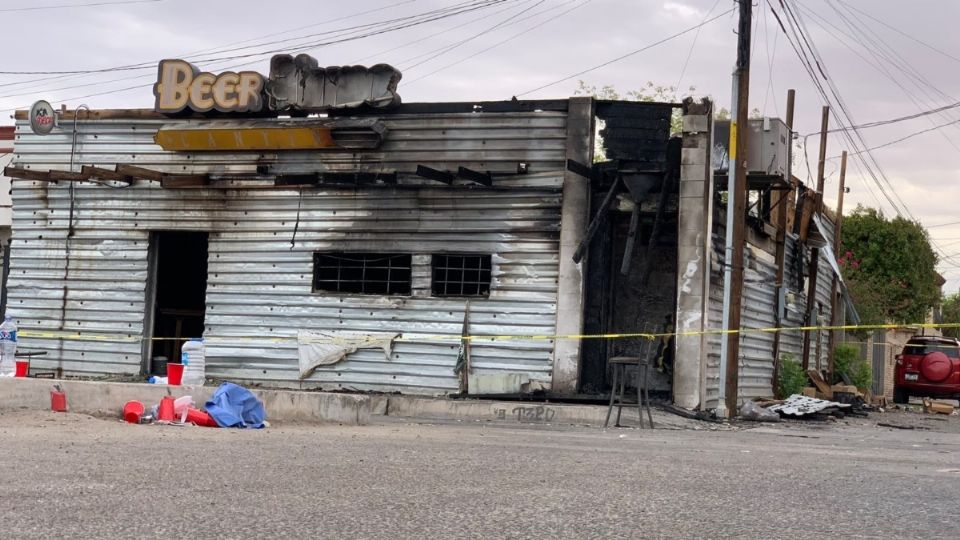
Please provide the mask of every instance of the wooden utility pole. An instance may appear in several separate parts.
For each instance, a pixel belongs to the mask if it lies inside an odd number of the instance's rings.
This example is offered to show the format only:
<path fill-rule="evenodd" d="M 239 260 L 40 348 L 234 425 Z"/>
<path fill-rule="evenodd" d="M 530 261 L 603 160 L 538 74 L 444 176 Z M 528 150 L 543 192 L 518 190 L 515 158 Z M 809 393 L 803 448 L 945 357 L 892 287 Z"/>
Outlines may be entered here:
<path fill-rule="evenodd" d="M 847 151 L 842 151 L 839 179 L 839 188 L 836 219 L 834 226 L 833 246 L 835 259 L 839 262 L 841 251 L 841 235 L 843 216 L 843 206 L 845 190 L 845 177 L 847 161 Z M 831 327 L 842 325 L 840 302 L 838 296 L 838 279 L 835 275 L 832 280 L 831 295 Z M 832 381 L 834 370 L 834 349 L 836 342 L 837 330 L 831 329 L 829 334 L 828 345 L 828 372 L 829 380 Z"/>
<path fill-rule="evenodd" d="M 731 169 L 728 173 L 728 192 L 724 287 L 724 327 L 726 331 L 721 350 L 721 390 L 727 415 L 737 409 L 738 396 L 739 350 L 743 277 L 746 202 L 748 188 L 746 175 L 747 151 L 746 136 L 749 110 L 748 106 L 752 8 L 752 0 L 738 0 L 739 10 L 737 61 L 734 76 L 734 114 L 731 120 L 729 151 Z"/>
<path fill-rule="evenodd" d="M 817 186 L 816 193 L 817 201 L 814 211 L 814 215 L 822 213 L 823 203 L 823 195 L 825 180 L 824 174 L 826 157 L 828 122 L 829 124 L 829 106 L 823 106 L 822 113 L 821 132 L 817 176 Z M 816 298 L 819 262 L 819 248 L 811 248 L 808 282 L 808 288 L 804 321 L 804 326 L 812 326 L 812 316 L 817 303 Z M 802 366 L 805 372 L 809 367 L 810 345 L 811 331 L 805 331 L 803 335 Z"/>
<path fill-rule="evenodd" d="M 793 126 L 795 105 L 795 89 L 789 89 L 787 94 L 786 125 L 788 129 L 786 182 L 790 187 L 781 192 L 777 205 L 777 226 L 775 259 L 776 271 L 776 280 L 774 305 L 779 307 L 781 294 L 784 287 L 787 214 L 791 206 L 790 202 L 797 187 L 793 184 L 792 169 Z M 774 333 L 773 354 L 774 370 L 771 385 L 776 390 L 779 377 L 779 364 L 781 337 L 781 332 Z M 778 308 L 776 316 L 776 327 L 780 329 L 782 325 Z"/>

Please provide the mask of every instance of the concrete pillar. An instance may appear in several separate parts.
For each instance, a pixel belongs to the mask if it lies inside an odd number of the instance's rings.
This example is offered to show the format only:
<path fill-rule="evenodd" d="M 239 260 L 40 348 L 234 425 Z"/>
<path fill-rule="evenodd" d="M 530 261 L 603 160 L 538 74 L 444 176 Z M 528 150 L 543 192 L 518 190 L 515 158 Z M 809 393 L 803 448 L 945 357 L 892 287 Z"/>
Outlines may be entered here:
<path fill-rule="evenodd" d="M 709 283 L 710 276 L 713 184 L 711 157 L 713 121 L 711 101 L 704 99 L 698 103 L 689 98 L 683 104 L 681 173 L 679 189 L 677 291 L 676 330 L 680 333 L 702 331 L 708 329 Z M 707 361 L 706 336 L 701 334 L 694 336 L 680 336 L 676 338 L 673 392 L 675 405 L 689 409 L 701 407 L 703 379 Z"/>
<path fill-rule="evenodd" d="M 579 264 L 573 262 L 573 255 L 584 236 L 589 221 L 590 201 L 590 183 L 588 179 L 568 171 L 564 175 L 562 198 L 558 290 L 556 314 L 556 332 L 560 335 L 580 335 L 583 329 L 586 257 Z M 592 164 L 593 154 L 594 122 L 593 100 L 590 96 L 569 99 L 567 122 L 567 137 L 566 158 L 588 165 Z M 581 340 L 557 340 L 554 344 L 552 386 L 552 392 L 559 394 L 572 394 L 578 391 L 581 361 Z"/>

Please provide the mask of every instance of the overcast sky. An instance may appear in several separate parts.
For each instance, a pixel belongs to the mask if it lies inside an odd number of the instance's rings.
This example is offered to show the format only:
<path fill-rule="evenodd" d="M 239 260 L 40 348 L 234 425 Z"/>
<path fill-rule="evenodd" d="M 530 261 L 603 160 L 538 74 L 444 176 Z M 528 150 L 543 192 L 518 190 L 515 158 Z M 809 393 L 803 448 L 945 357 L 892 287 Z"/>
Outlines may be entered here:
<path fill-rule="evenodd" d="M 82 102 L 94 108 L 153 107 L 150 85 L 155 78 L 155 62 L 162 58 L 211 58 L 257 53 L 346 35 L 329 33 L 287 42 L 265 44 L 408 16 L 464 2 L 429 0 L 371 0 L 337 1 L 165 0 L 45 10 L 37 7 L 98 2 L 94 0 L 3 0 L 0 5 L 7 46 L 2 71 L 88 70 L 149 63 L 148 68 L 80 76 L 0 75 L 0 109 L 4 117 L 40 98 L 74 107 Z M 409 28 L 309 50 L 324 65 L 390 63 L 404 71 L 399 90 L 405 102 L 507 99 L 610 60 L 694 26 L 735 6 L 733 0 L 507 0 L 504 4 Z M 854 122 L 860 124 L 908 115 L 960 101 L 960 2 L 949 0 L 802 0 L 799 14 Z M 960 108 L 861 132 L 870 148 L 949 122 L 958 122 L 872 152 L 902 202 L 926 226 L 942 251 L 955 260 L 944 260 L 940 270 L 949 280 L 944 290 L 955 293 L 960 285 L 960 226 L 935 226 L 960 220 Z M 660 46 L 522 97 L 527 98 L 569 97 L 580 79 L 597 86 L 612 85 L 623 93 L 653 83 L 709 96 L 729 109 L 732 66 L 735 58 L 735 17 L 732 13 Z M 802 135 L 819 129 L 822 100 L 763 0 L 757 0 L 750 105 L 768 116 L 782 116 L 788 87 L 798 91 L 796 128 Z M 848 172 L 847 210 L 860 203 L 894 213 L 871 178 L 852 160 Z M 266 73 L 269 55 L 199 64 L 214 71 L 238 66 Z M 827 202 L 836 201 L 838 159 L 828 163 Z M 840 136 L 830 137 L 829 157 L 846 148 Z M 810 137 L 809 163 L 815 174 L 817 137 Z M 812 184 L 801 155 L 794 174 Z"/>

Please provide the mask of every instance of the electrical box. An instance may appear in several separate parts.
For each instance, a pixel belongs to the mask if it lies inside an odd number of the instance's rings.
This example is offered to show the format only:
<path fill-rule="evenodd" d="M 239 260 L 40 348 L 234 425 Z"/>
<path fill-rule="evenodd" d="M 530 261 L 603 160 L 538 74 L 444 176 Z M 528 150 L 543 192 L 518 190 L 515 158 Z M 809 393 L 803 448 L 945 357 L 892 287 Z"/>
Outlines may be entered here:
<path fill-rule="evenodd" d="M 777 118 L 764 118 L 748 120 L 745 132 L 747 139 L 747 175 L 752 176 L 776 177 L 787 180 L 790 147 L 791 139 L 789 131 L 784 122 Z M 729 144 L 730 120 L 717 120 L 714 124 L 714 146 L 712 156 L 715 174 L 726 175 L 729 170 Z"/>

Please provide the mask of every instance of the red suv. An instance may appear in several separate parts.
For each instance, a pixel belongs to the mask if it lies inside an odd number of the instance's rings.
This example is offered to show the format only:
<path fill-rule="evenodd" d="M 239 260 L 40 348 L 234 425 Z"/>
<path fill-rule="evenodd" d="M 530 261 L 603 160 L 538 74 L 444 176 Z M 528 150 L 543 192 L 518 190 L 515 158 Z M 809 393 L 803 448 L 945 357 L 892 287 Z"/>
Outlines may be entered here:
<path fill-rule="evenodd" d="M 911 396 L 960 398 L 960 341 L 950 338 L 927 336 L 914 336 L 906 344 L 901 355 L 896 356 L 894 403 L 907 403 Z"/>

